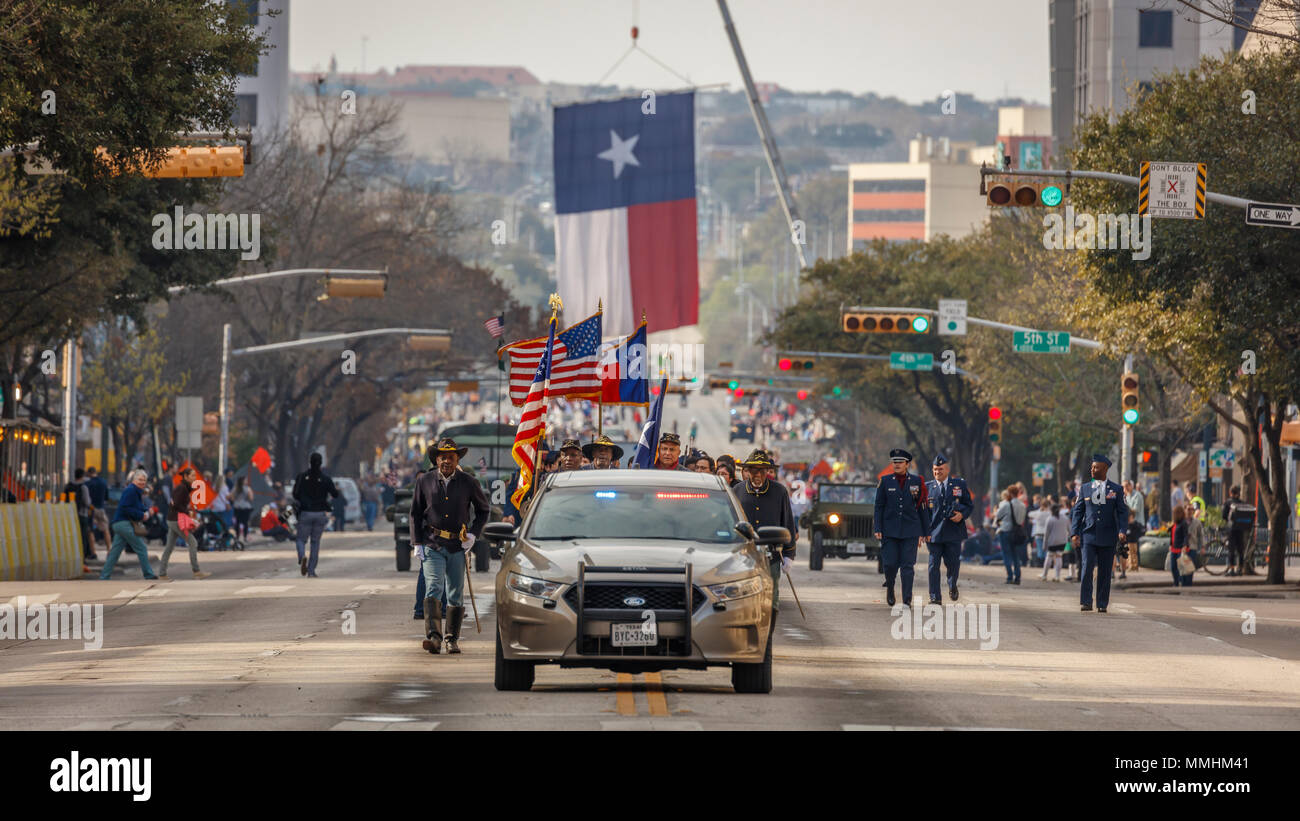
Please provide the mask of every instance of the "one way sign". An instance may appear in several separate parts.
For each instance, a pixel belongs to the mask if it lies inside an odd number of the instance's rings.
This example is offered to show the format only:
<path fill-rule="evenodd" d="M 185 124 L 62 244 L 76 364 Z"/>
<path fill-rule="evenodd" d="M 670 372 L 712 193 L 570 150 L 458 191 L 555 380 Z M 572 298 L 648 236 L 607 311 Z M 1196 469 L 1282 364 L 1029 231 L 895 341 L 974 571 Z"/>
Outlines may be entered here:
<path fill-rule="evenodd" d="M 1292 228 L 1300 228 L 1300 205 L 1260 203 L 1250 202 L 1247 206 L 1246 224 L 1250 225 Z"/>

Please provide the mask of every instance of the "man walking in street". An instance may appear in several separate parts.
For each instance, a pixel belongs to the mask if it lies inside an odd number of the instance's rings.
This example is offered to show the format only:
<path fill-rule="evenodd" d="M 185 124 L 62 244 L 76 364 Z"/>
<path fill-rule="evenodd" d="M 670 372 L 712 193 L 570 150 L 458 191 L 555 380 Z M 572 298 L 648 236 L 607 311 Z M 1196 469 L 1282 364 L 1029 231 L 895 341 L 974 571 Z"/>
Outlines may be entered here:
<path fill-rule="evenodd" d="M 909 473 L 908 469 L 913 455 L 902 449 L 897 448 L 889 451 L 893 473 L 881 480 L 876 497 L 874 514 L 875 538 L 880 541 L 882 562 L 887 590 L 887 604 L 892 607 L 895 603 L 895 578 L 901 575 L 903 591 L 903 605 L 910 607 L 913 590 L 914 568 L 917 555 L 918 540 L 928 541 L 927 534 L 932 531 L 927 487 L 920 477 Z"/>
<path fill-rule="evenodd" d="M 1235 485 L 1229 489 L 1229 498 L 1222 508 L 1222 518 L 1228 526 L 1228 569 L 1225 575 L 1236 576 L 1255 573 L 1254 567 L 1246 561 L 1246 540 L 1250 530 L 1254 525 L 1254 508 L 1241 500 L 1241 488 Z"/>
<path fill-rule="evenodd" d="M 93 510 L 89 493 L 86 487 L 86 474 L 84 469 L 76 467 L 73 480 L 66 485 L 63 492 L 72 497 L 71 501 L 75 504 L 79 527 L 79 533 L 83 550 L 83 562 L 98 558 L 94 548 L 91 534 Z"/>
<path fill-rule="evenodd" d="M 785 527 L 789 532 L 792 539 L 778 551 L 769 547 L 769 568 L 773 581 L 773 619 L 779 607 L 779 593 L 781 572 L 792 567 L 797 541 L 797 526 L 788 492 L 784 486 L 772 479 L 776 471 L 776 464 L 765 450 L 755 449 L 743 464 L 748 474 L 747 482 L 732 489 L 748 521 L 756 529 L 766 526 Z"/>
<path fill-rule="evenodd" d="M 931 527 L 927 533 L 929 557 L 928 569 L 929 603 L 942 604 L 939 582 L 941 561 L 946 569 L 946 577 L 951 600 L 958 600 L 958 580 L 961 546 L 966 537 L 966 521 L 974 508 L 974 502 L 964 478 L 949 475 L 949 466 L 946 457 L 941 454 L 935 456 L 932 467 L 933 481 L 927 483 Z"/>
<path fill-rule="evenodd" d="M 1082 486 L 1072 512 L 1071 542 L 1076 549 L 1082 549 L 1082 577 L 1080 591 L 1081 611 L 1091 611 L 1093 596 L 1093 571 L 1096 570 L 1097 610 L 1100 614 L 1107 612 L 1113 564 L 1117 548 L 1121 548 L 1121 557 L 1126 555 L 1126 532 L 1129 516 L 1129 509 L 1123 498 L 1123 488 L 1106 478 L 1111 462 L 1104 454 L 1094 454 L 1091 466 L 1092 481 Z"/>
<path fill-rule="evenodd" d="M 309 458 L 309 469 L 296 478 L 292 493 L 300 508 L 298 519 L 296 546 L 301 574 L 315 579 L 321 539 L 331 507 L 330 499 L 339 497 L 340 493 L 329 476 L 322 471 L 323 456 L 318 452 L 312 452 Z M 305 554 L 305 545 L 310 538 L 310 557 Z"/>
<path fill-rule="evenodd" d="M 454 440 L 446 438 L 429 447 L 428 455 L 437 468 L 421 474 L 415 483 L 410 514 L 410 540 L 421 562 L 427 596 L 424 601 L 425 637 L 421 647 L 433 654 L 440 654 L 443 644 L 443 595 L 447 603 L 446 645 L 448 654 L 460 654 L 458 643 L 464 614 L 463 593 L 466 570 L 466 552 L 472 548 L 488 519 L 490 508 L 478 481 L 459 469 L 459 462 L 469 449 L 457 446 Z"/>
<path fill-rule="evenodd" d="M 148 484 L 148 473 L 142 469 L 133 469 L 128 477 L 129 484 L 120 497 L 111 526 L 113 541 L 100 574 L 100 580 L 109 580 L 113 569 L 123 549 L 128 547 L 137 555 L 145 580 L 158 580 L 151 567 L 145 543 L 135 530 L 135 523 L 142 523 L 147 511 L 144 492 Z"/>

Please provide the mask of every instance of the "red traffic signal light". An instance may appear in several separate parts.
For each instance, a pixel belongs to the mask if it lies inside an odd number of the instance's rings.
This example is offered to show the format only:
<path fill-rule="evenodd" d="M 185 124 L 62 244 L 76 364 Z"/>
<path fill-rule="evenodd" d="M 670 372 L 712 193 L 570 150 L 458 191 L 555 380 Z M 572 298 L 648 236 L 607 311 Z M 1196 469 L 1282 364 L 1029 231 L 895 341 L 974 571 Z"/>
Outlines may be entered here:
<path fill-rule="evenodd" d="M 802 401 L 808 399 L 808 391 L 801 389 L 797 391 L 797 398 Z"/>
<path fill-rule="evenodd" d="M 999 420 L 1002 415 L 1000 408 L 994 406 L 989 408 L 988 413 L 988 418 L 991 420 Z"/>
<path fill-rule="evenodd" d="M 778 365 L 779 369 L 783 371 L 787 371 L 791 369 L 792 365 L 790 358 L 783 358 L 779 360 Z"/>
<path fill-rule="evenodd" d="M 745 393 L 744 388 L 737 388 L 733 391 L 733 395 L 736 399 L 740 399 L 744 397 Z"/>

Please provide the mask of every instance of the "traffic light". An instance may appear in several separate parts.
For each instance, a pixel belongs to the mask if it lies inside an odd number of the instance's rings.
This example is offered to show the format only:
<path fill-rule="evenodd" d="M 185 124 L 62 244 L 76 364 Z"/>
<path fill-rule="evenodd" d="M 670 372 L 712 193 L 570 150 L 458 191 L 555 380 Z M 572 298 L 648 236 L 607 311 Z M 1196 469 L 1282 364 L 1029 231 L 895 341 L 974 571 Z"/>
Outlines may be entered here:
<path fill-rule="evenodd" d="M 734 391 L 739 390 L 739 384 L 738 380 L 732 379 L 727 384 L 728 389 Z"/>
<path fill-rule="evenodd" d="M 1140 419 L 1138 391 L 1139 387 L 1139 378 L 1137 374 L 1132 372 L 1127 372 L 1123 374 L 1121 385 L 1121 395 L 1122 417 L 1125 424 L 1132 425 L 1136 424 Z"/>
<path fill-rule="evenodd" d="M 833 387 L 832 392 L 834 396 L 838 397 L 842 395 L 843 391 L 842 387 L 837 385 Z"/>
<path fill-rule="evenodd" d="M 797 372 L 811 370 L 814 366 L 814 360 L 810 358 L 781 358 L 778 362 L 779 370 Z"/>
<path fill-rule="evenodd" d="M 168 148 L 163 162 L 154 168 L 145 168 L 127 163 L 111 165 L 114 169 L 151 178 L 243 177 L 245 161 L 243 149 L 238 146 L 186 146 Z M 102 161 L 110 157 L 104 147 L 99 147 L 96 153 Z"/>
<path fill-rule="evenodd" d="M 709 381 L 709 389 L 733 389 L 729 381 L 725 379 L 715 378 L 711 378 Z"/>
<path fill-rule="evenodd" d="M 927 333 L 931 325 L 931 320 L 927 315 L 905 313 L 844 311 L 842 315 L 842 327 L 845 332 L 856 333 L 900 333 L 904 334 Z"/>
<path fill-rule="evenodd" d="M 809 395 L 808 391 L 803 389 L 797 390 L 797 398 L 802 401 L 807 399 Z"/>
<path fill-rule="evenodd" d="M 999 407 L 993 406 L 988 409 L 988 433 L 989 441 L 996 444 L 1000 443 L 1002 435 L 1002 413 Z"/>
<path fill-rule="evenodd" d="M 1049 182 L 1038 182 L 1024 178 L 1013 178 L 1005 180 L 996 180 L 988 185 L 986 191 L 986 204 L 990 206 L 1009 207 L 1055 207 L 1062 204 L 1064 197 L 1061 187 Z"/>

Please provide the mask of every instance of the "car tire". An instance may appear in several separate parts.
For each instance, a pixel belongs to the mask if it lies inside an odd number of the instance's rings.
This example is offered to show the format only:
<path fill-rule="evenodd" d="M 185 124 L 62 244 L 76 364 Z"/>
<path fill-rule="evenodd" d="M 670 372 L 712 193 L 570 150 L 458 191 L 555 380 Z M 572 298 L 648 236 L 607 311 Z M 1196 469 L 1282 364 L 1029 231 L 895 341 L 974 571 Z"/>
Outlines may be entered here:
<path fill-rule="evenodd" d="M 823 568 L 824 557 L 822 532 L 814 531 L 811 537 L 811 546 L 809 558 L 809 568 L 813 571 L 821 571 Z"/>
<path fill-rule="evenodd" d="M 407 572 L 411 569 L 412 550 L 411 545 L 406 542 L 398 542 L 395 549 L 396 566 L 396 570 L 400 572 Z"/>
<path fill-rule="evenodd" d="M 500 635 L 497 631 L 496 638 L 494 684 L 497 691 L 527 691 L 531 689 L 535 678 L 535 663 L 526 661 L 511 661 L 504 658 Z"/>
<path fill-rule="evenodd" d="M 775 629 L 774 624 L 770 631 L 763 661 L 759 663 L 733 663 L 732 668 L 732 680 L 733 688 L 736 693 L 755 694 L 770 694 L 772 687 L 772 635 Z"/>
<path fill-rule="evenodd" d="M 474 568 L 476 572 L 488 572 L 490 568 L 490 547 L 485 543 L 480 543 L 475 545 L 473 549 L 474 557 Z"/>

